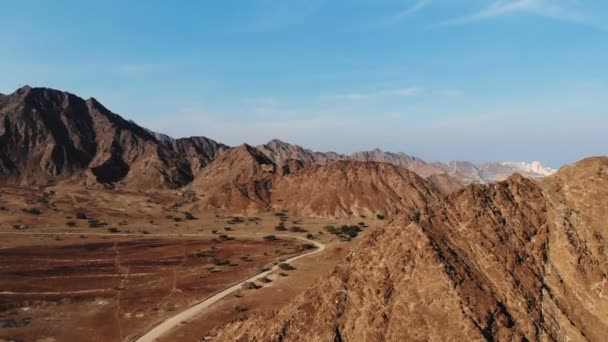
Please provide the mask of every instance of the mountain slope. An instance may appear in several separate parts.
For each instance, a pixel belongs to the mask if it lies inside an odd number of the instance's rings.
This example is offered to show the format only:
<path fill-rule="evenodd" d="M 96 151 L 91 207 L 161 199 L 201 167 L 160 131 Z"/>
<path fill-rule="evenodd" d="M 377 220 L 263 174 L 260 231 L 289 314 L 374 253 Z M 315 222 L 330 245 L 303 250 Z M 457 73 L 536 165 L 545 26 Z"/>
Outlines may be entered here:
<path fill-rule="evenodd" d="M 373 217 L 377 215 L 388 216 L 394 216 L 405 210 L 423 206 L 428 197 L 435 197 L 435 189 L 428 183 L 414 173 L 391 164 L 370 162 L 341 161 L 324 165 L 310 165 L 279 179 L 274 182 L 272 197 L 273 206 L 278 210 L 287 210 L 306 216 L 343 217 L 352 215 Z"/>
<path fill-rule="evenodd" d="M 88 182 L 112 183 L 123 182 L 133 187 L 146 186 L 158 186 L 181 187 L 192 180 L 191 170 L 184 158 L 162 145 L 146 130 L 109 111 L 94 99 L 84 100 L 72 94 L 51 89 L 24 87 L 0 100 L 0 172 L 2 183 L 32 185 L 70 179 L 79 179 Z"/>
<path fill-rule="evenodd" d="M 231 148 L 206 137 L 190 137 L 186 138 L 174 139 L 167 143 L 171 148 L 174 151 L 179 155 L 187 159 L 194 175 L 198 175 L 202 169 L 215 159 L 219 153 Z"/>
<path fill-rule="evenodd" d="M 277 166 L 261 152 L 245 144 L 238 147 L 221 152 L 214 161 L 209 164 L 189 187 L 201 195 L 203 199 L 198 206 L 205 207 L 200 209 L 219 209 L 234 212 L 263 211 L 269 209 L 272 184 L 277 172 Z"/>
<path fill-rule="evenodd" d="M 608 280 L 608 256 L 605 249 L 608 232 L 605 223 L 608 219 L 605 202 L 608 195 L 608 157 L 586 160 L 565 168 L 539 183 L 516 175 L 503 182 L 487 185 L 472 185 L 447 197 L 433 200 L 415 215 L 406 215 L 399 225 L 368 231 L 350 255 L 333 273 L 278 312 L 269 316 L 256 316 L 229 324 L 214 333 L 215 340 L 316 341 L 484 340 L 583 340 L 602 341 L 608 328 Z"/>

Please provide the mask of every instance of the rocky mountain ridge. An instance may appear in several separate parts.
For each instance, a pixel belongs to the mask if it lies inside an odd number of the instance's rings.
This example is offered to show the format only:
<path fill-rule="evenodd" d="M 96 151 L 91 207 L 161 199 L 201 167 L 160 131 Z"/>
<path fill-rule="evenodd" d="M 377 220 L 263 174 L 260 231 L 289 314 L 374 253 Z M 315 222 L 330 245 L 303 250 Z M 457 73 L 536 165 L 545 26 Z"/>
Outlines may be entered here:
<path fill-rule="evenodd" d="M 589 158 L 565 168 L 540 182 L 515 175 L 504 181 L 487 185 L 473 184 L 446 197 L 429 197 L 404 212 L 394 225 L 367 231 L 347 258 L 317 284 L 280 311 L 265 315 L 252 315 L 218 328 L 209 340 L 268 341 L 405 341 L 415 340 L 564 341 L 603 341 L 608 327 L 608 255 L 605 249 L 608 236 L 606 202 L 608 195 L 608 157 Z"/>

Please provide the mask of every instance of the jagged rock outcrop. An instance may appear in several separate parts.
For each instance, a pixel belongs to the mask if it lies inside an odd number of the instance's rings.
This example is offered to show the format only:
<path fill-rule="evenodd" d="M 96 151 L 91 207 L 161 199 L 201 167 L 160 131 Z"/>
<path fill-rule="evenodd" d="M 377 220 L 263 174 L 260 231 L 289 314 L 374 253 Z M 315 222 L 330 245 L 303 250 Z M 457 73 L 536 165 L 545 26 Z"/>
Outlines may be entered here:
<path fill-rule="evenodd" d="M 452 340 L 544 341 L 549 340 L 602 341 L 608 328 L 608 256 L 605 249 L 608 236 L 606 202 L 608 195 L 608 157 L 581 161 L 540 182 L 516 175 L 503 182 L 487 185 L 472 185 L 448 196 L 437 198 L 405 215 L 399 224 L 368 231 L 343 263 L 317 285 L 301 295 L 285 308 L 271 315 L 255 316 L 235 322 L 216 330 L 213 335 L 215 340 L 266 341 L 373 341 Z"/>
<path fill-rule="evenodd" d="M 182 156 L 188 160 L 193 173 L 195 176 L 199 174 L 203 168 L 213 161 L 220 152 L 230 149 L 230 147 L 205 137 L 191 137 L 187 138 L 174 139 L 167 144 L 179 155 Z"/>

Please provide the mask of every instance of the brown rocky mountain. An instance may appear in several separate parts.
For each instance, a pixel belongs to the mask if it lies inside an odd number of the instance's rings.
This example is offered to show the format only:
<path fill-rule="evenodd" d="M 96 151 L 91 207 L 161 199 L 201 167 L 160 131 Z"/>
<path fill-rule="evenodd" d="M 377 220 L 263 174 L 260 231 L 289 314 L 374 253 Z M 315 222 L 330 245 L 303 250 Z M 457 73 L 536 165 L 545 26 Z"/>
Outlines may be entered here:
<path fill-rule="evenodd" d="M 88 184 L 99 183 L 121 185 L 140 188 L 159 187 L 181 187 L 192 181 L 194 173 L 210 161 L 223 146 L 205 138 L 190 138 L 176 140 L 170 144 L 162 143 L 147 130 L 111 112 L 94 99 L 84 100 L 70 93 L 44 88 L 23 87 L 12 94 L 0 98 L 0 181 L 5 184 L 16 184 L 31 185 L 70 180 Z"/>
<path fill-rule="evenodd" d="M 412 172 L 394 165 L 385 163 L 344 161 L 334 162 L 325 165 L 305 164 L 297 160 L 287 160 L 281 167 L 275 164 L 257 149 L 246 144 L 239 147 L 221 152 L 217 158 L 207 166 L 188 188 L 196 192 L 201 200 L 192 209 L 210 209 L 244 213 L 273 210 L 278 211 L 285 210 L 300 215 L 318 217 L 333 217 L 364 216 L 375 217 L 379 214 L 388 217 L 394 217 L 405 210 L 421 205 L 426 199 L 440 193 L 434 186 Z"/>
<path fill-rule="evenodd" d="M 169 140 L 171 141 L 164 140 L 177 154 L 185 157 L 188 161 L 194 175 L 198 175 L 202 169 L 214 160 L 220 152 L 230 149 L 231 148 L 206 137 L 190 137 L 188 138 L 184 138 Z"/>
<path fill-rule="evenodd" d="M 236 148 L 225 150 L 218 155 L 216 159 L 203 169 L 199 176 L 189 187 L 191 189 L 199 193 L 202 200 L 197 206 L 202 206 L 206 209 L 218 209 L 236 212 L 265 211 L 269 209 L 272 184 L 277 175 L 277 166 L 262 153 L 253 147 L 245 144 Z"/>
<path fill-rule="evenodd" d="M 472 185 L 446 197 L 437 197 L 412 209 L 395 225 L 368 231 L 343 263 L 318 284 L 295 299 L 291 305 L 271 315 L 254 316 L 230 324 L 214 332 L 214 340 L 265 341 L 373 341 L 454 340 L 544 341 L 548 340 L 603 341 L 608 330 L 608 255 L 606 251 L 608 213 L 605 201 L 608 196 L 608 157 L 588 159 L 567 167 L 543 181 L 534 181 L 516 175 L 503 182 L 486 185 Z"/>
<path fill-rule="evenodd" d="M 431 197 L 435 196 L 436 192 L 433 186 L 414 173 L 403 168 L 387 163 L 341 161 L 322 165 L 309 165 L 285 177 L 277 178 L 273 185 L 272 198 L 272 205 L 277 210 L 286 210 L 305 216 L 338 217 L 347 217 L 353 215 L 359 217 L 393 216 L 405 211 L 421 206 Z"/>

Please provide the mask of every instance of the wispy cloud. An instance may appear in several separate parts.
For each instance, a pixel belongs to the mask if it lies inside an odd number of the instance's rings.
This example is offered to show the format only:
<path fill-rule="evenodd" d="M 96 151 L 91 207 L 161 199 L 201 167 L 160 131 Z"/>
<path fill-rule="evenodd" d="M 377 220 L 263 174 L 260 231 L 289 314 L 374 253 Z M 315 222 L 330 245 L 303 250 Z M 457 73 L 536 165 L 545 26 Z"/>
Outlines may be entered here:
<path fill-rule="evenodd" d="M 458 25 L 511 15 L 522 14 L 532 15 L 585 25 L 605 29 L 607 26 L 594 20 L 578 8 L 572 5 L 572 1 L 566 2 L 558 0 L 499 0 L 493 2 L 488 6 L 476 12 L 460 17 L 448 20 L 441 23 L 435 26 L 445 26 Z"/>
<path fill-rule="evenodd" d="M 341 94 L 325 95 L 321 97 L 325 99 L 338 100 L 348 100 L 352 101 L 365 100 L 372 100 L 381 98 L 386 97 L 414 97 L 422 95 L 425 89 L 418 87 L 407 87 L 403 88 L 386 89 L 376 91 L 366 92 L 358 92 Z"/>
<path fill-rule="evenodd" d="M 383 19 L 384 24 L 389 24 L 396 23 L 414 15 L 421 11 L 427 7 L 432 3 L 432 0 L 417 0 L 417 1 L 405 9 L 387 17 Z"/>

